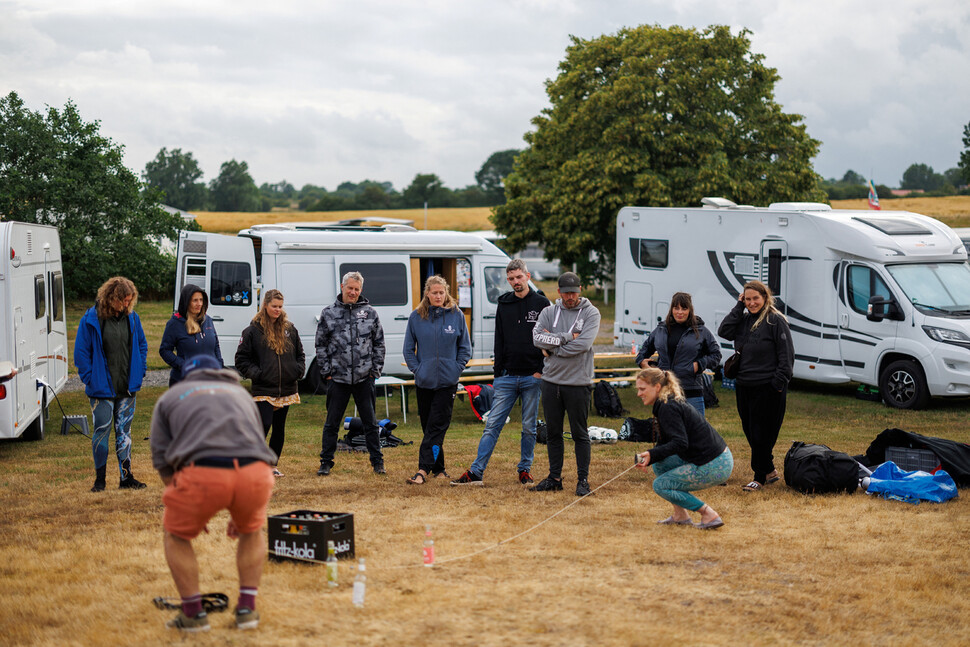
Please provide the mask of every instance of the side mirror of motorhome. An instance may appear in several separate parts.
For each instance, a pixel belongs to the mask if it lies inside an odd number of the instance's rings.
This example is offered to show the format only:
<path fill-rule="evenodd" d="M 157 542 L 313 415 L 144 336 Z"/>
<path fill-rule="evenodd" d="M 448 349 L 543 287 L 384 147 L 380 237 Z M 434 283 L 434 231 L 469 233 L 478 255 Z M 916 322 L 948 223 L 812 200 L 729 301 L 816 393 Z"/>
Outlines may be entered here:
<path fill-rule="evenodd" d="M 885 318 L 893 320 L 903 320 L 901 311 L 897 303 L 891 298 L 887 298 L 879 296 L 871 296 L 868 302 L 867 313 L 866 318 L 870 321 L 876 322 L 881 321 Z"/>

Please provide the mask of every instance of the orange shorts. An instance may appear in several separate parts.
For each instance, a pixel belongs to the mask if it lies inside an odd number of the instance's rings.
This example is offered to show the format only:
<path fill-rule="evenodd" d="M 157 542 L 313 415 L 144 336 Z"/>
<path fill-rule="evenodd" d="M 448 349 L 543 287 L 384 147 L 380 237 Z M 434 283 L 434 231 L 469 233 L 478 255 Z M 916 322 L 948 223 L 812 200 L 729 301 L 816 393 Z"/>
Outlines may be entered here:
<path fill-rule="evenodd" d="M 198 536 L 212 517 L 223 509 L 228 509 L 235 524 L 241 534 L 248 534 L 259 530 L 265 523 L 268 505 L 275 480 L 271 465 L 261 461 L 256 461 L 245 466 L 232 468 L 210 467 L 191 465 L 176 472 L 163 494 L 164 511 L 163 526 L 167 532 L 183 539 L 190 540 Z"/>

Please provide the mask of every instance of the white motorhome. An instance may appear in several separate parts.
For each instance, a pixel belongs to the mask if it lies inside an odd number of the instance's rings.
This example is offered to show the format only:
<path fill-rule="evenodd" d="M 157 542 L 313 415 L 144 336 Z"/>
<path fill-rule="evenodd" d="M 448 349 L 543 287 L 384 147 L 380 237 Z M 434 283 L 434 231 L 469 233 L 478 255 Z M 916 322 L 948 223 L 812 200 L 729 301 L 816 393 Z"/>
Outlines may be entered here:
<path fill-rule="evenodd" d="M 700 208 L 624 207 L 617 215 L 615 344 L 625 348 L 642 340 L 668 312 L 670 295 L 679 290 L 691 293 L 696 311 L 714 333 L 735 303 L 745 281 L 759 278 L 773 290 L 792 330 L 795 352 L 794 377 L 826 383 L 858 382 L 878 387 L 885 403 L 900 408 L 919 408 L 932 396 L 970 396 L 970 268 L 966 249 L 951 229 L 935 219 L 911 212 L 836 210 L 820 203 L 777 203 L 764 208 L 737 205 L 723 198 L 705 198 Z M 733 346 L 720 338 L 726 359 Z"/>
<path fill-rule="evenodd" d="M 261 291 L 276 288 L 284 294 L 286 313 L 298 330 L 308 358 L 308 378 L 315 388 L 318 378 L 314 356 L 314 337 L 321 309 L 335 302 L 341 277 L 349 271 L 360 271 L 365 280 L 362 293 L 378 311 L 384 331 L 387 351 L 384 372 L 390 375 L 410 375 L 403 363 L 403 340 L 408 317 L 421 300 L 424 280 L 435 273 L 444 276 L 465 315 L 473 348 L 473 358 L 491 358 L 493 350 L 495 316 L 498 296 L 508 290 L 505 271 L 509 258 L 498 247 L 478 236 L 452 231 L 418 231 L 407 225 L 351 226 L 328 223 L 296 223 L 252 226 L 235 236 L 182 231 L 178 245 L 176 297 L 184 284 L 196 284 L 205 288 L 210 298 L 209 313 L 215 323 L 224 360 L 231 366 L 241 333 L 258 310 Z"/>
<path fill-rule="evenodd" d="M 68 369 L 67 332 L 64 301 L 61 250 L 57 228 L 29 223 L 6 221 L 0 223 L 0 355 L 0 361 L 12 362 L 18 374 L 0 385 L 0 438 L 43 439 L 49 392 L 45 383 L 57 394 L 66 382 Z"/>

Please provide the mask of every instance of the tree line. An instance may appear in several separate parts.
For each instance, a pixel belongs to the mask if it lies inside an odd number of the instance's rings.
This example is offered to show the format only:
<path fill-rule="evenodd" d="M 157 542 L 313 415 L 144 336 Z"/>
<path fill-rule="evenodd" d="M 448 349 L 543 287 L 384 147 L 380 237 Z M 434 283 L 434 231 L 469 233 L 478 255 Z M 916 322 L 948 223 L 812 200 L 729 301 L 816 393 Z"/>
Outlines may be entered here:
<path fill-rule="evenodd" d="M 519 151 L 513 149 L 495 152 L 485 161 L 475 175 L 476 184 L 460 189 L 450 189 L 433 173 L 417 173 L 410 185 L 399 192 L 387 181 L 364 180 L 358 183 L 344 181 L 331 192 L 321 186 L 306 184 L 298 190 L 287 180 L 257 186 L 245 161 L 229 160 L 221 165 L 219 175 L 207 184 L 202 181 L 203 172 L 192 152 L 164 148 L 146 165 L 142 177 L 146 185 L 160 191 L 167 205 L 186 211 L 199 210 L 228 211 L 269 211 L 276 208 L 322 211 L 394 209 L 429 207 L 470 207 L 495 206 L 504 203 L 504 179 L 511 171 L 514 158 Z"/>
<path fill-rule="evenodd" d="M 932 167 L 921 163 L 914 163 L 907 168 L 899 182 L 899 189 L 906 191 L 914 191 L 928 197 L 936 197 L 962 194 L 966 195 L 970 194 L 970 180 L 960 166 L 949 169 L 942 174 L 935 172 Z M 869 192 L 868 181 L 861 175 L 850 168 L 841 179 L 830 178 L 822 181 L 822 186 L 830 200 L 857 199 L 866 198 Z M 893 189 L 883 184 L 876 184 L 875 189 L 880 200 L 901 197 L 892 193 Z M 967 145 L 970 152 L 970 140 Z"/>

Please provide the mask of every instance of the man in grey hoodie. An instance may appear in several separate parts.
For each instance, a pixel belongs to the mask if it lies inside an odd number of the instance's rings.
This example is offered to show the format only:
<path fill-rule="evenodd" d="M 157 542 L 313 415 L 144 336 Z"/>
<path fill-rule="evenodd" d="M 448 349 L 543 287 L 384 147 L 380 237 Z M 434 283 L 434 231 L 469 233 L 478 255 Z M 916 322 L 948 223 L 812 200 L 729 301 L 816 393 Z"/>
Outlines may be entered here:
<path fill-rule="evenodd" d="M 582 288 L 580 279 L 575 273 L 567 272 L 559 276 L 558 287 L 560 298 L 541 312 L 533 332 L 533 343 L 545 355 L 542 376 L 541 396 L 548 432 L 549 475 L 531 490 L 536 491 L 562 490 L 562 473 L 564 448 L 563 433 L 563 420 L 568 416 L 577 461 L 577 479 L 576 496 L 590 495 L 588 480 L 590 457 L 590 442 L 587 423 L 594 370 L 592 345 L 599 331 L 600 313 L 589 300 L 580 296 Z"/>

